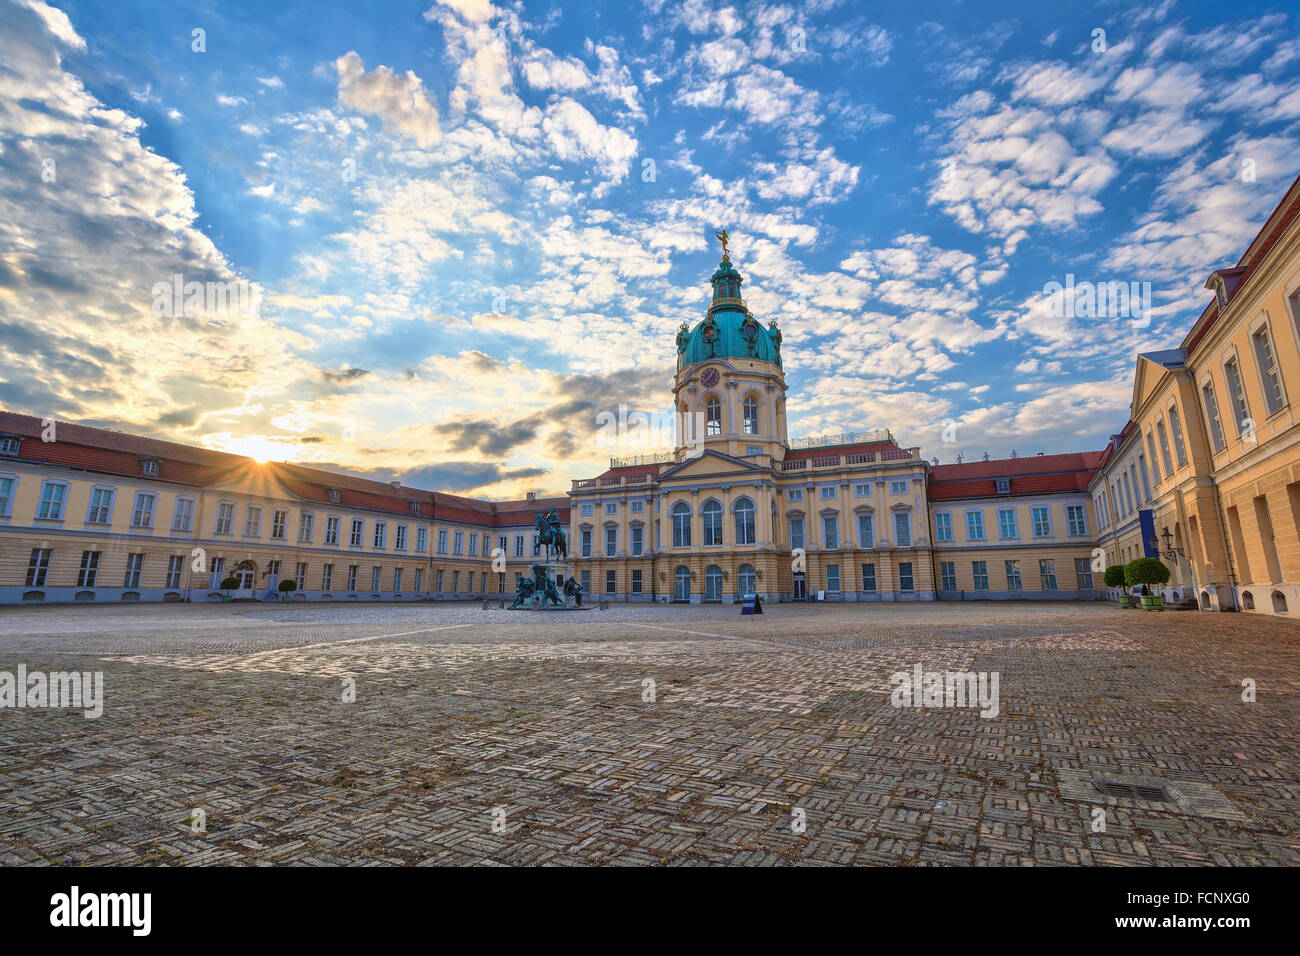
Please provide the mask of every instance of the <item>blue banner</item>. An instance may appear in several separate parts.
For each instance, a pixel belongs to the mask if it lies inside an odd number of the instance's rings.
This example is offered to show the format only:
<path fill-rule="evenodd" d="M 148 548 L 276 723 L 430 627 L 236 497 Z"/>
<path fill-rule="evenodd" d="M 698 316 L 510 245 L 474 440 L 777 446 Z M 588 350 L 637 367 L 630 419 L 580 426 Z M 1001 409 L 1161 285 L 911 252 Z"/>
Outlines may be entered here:
<path fill-rule="evenodd" d="M 1139 520 L 1142 538 L 1142 543 L 1145 557 L 1158 557 L 1158 550 L 1152 545 L 1156 538 L 1155 531 L 1153 510 L 1139 510 Z"/>

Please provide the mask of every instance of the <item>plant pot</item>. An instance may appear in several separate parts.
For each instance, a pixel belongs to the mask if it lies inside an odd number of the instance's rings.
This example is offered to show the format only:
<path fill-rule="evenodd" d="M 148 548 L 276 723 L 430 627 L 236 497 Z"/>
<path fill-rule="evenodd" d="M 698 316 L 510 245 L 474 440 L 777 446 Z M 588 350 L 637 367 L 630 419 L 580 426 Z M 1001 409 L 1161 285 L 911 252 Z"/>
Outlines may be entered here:
<path fill-rule="evenodd" d="M 282 603 L 290 603 L 290 594 L 284 593 L 281 598 Z"/>
<path fill-rule="evenodd" d="M 1132 606 L 1129 596 L 1125 594 L 1121 594 L 1118 599 L 1119 606 L 1127 608 Z"/>
<path fill-rule="evenodd" d="M 230 603 L 234 601 L 233 597 L 229 595 L 222 596 L 222 603 Z"/>
<path fill-rule="evenodd" d="M 1141 597 L 1142 606 L 1144 610 L 1154 610 L 1158 611 L 1162 609 L 1161 598 L 1157 595 L 1146 595 Z"/>

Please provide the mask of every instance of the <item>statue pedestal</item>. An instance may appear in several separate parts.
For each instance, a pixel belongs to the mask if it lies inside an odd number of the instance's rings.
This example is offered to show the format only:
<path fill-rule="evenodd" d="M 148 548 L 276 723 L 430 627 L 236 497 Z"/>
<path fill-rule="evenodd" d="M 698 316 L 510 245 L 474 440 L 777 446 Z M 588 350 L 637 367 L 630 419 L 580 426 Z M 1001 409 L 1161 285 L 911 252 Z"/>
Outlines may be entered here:
<path fill-rule="evenodd" d="M 587 610 L 586 606 L 579 603 L 581 599 L 580 585 L 574 594 L 576 582 L 571 575 L 561 583 L 557 583 L 557 577 L 563 578 L 569 567 L 553 564 L 548 561 L 530 565 L 531 577 L 521 579 L 515 599 L 508 609 L 543 610 Z"/>

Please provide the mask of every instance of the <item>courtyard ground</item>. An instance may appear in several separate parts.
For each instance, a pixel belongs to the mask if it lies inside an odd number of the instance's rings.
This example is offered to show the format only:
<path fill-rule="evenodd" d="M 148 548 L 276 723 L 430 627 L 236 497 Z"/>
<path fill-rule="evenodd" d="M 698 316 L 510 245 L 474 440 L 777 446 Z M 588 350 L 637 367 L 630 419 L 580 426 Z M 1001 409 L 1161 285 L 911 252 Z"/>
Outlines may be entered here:
<path fill-rule="evenodd" d="M 740 617 L 736 606 L 638 606 L 560 613 L 484 610 L 478 605 L 187 605 L 0 608 L 0 671 L 103 670 L 106 701 L 99 720 L 68 710 L 0 709 L 0 861 L 4 864 L 747 864 L 1038 865 L 1300 864 L 1300 625 L 1246 615 L 1126 611 L 1109 604 L 1024 604 L 770 605 L 762 617 Z M 1001 712 L 990 720 L 969 708 L 919 709 L 892 707 L 890 675 L 920 663 L 926 671 L 998 672 Z M 1092 784 L 1101 780 L 1170 786 L 1166 803 L 1101 795 Z M 1257 702 L 1242 702 L 1245 679 L 1257 682 Z M 206 818 L 206 832 L 190 832 L 196 809 Z M 355 681 L 355 702 L 343 702 L 347 679 Z"/>

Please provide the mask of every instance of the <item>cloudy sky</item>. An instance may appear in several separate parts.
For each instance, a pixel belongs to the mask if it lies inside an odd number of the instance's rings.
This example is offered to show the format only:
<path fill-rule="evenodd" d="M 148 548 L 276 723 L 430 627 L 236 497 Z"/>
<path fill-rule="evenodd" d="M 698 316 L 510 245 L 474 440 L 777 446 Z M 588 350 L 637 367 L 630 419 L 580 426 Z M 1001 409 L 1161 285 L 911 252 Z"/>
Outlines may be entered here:
<path fill-rule="evenodd" d="M 495 497 L 564 489 L 620 456 L 668 444 L 666 430 L 642 448 L 601 440 L 597 416 L 625 404 L 667 425 L 676 326 L 701 319 L 718 253 L 712 230 L 727 227 L 751 310 L 783 327 L 792 436 L 883 426 L 937 458 L 1097 448 L 1126 421 L 1134 353 L 1174 345 L 1205 303 L 1208 271 L 1234 262 L 1300 170 L 1300 19 L 1282 4 L 1061 5 L 1045 3 L 709 3 L 691 0 L 494 4 L 486 0 L 197 3 L 0 0 L 0 407 L 283 460 L 311 461 L 423 487 Z M 1042 290 L 1071 274 L 1078 280 L 1151 283 L 1150 319 L 1049 317 Z M 241 307 L 167 305 L 158 287 L 180 281 L 231 282 L 250 294 Z M 955 422 L 955 445 L 940 441 L 945 422 Z"/>

